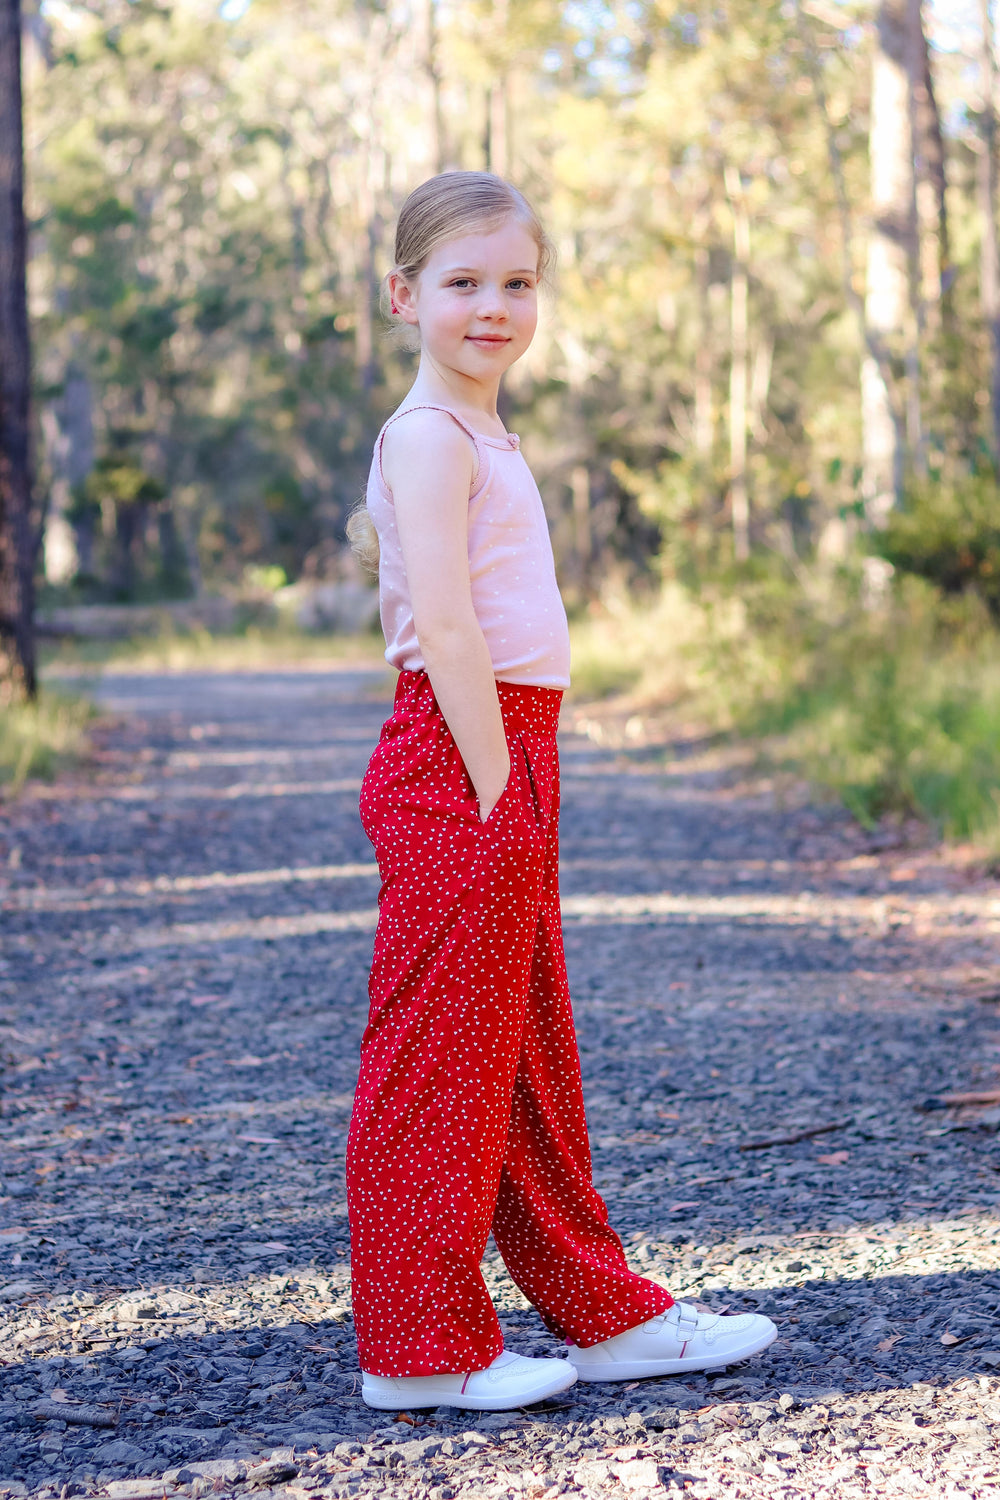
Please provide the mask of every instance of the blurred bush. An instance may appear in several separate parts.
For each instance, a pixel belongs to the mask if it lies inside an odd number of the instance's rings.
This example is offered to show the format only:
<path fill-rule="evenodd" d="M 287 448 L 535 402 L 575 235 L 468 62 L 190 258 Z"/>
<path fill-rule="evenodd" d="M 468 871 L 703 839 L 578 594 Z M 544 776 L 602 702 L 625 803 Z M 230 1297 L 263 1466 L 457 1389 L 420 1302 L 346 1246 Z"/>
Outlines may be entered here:
<path fill-rule="evenodd" d="M 872 604 L 863 573 L 791 578 L 777 570 L 746 581 L 738 596 L 704 590 L 698 595 L 669 584 L 657 599 L 642 605 L 605 600 L 600 613 L 573 623 L 574 690 L 577 696 L 623 694 L 631 708 L 676 704 L 705 728 L 763 740 L 766 757 L 837 795 L 865 825 L 887 816 L 916 816 L 932 823 L 947 837 L 983 839 L 1000 850 L 1000 632 L 979 593 L 951 594 L 924 579 L 903 575 L 890 582 L 880 602 Z"/>
<path fill-rule="evenodd" d="M 876 538 L 879 552 L 898 569 L 924 577 L 949 594 L 974 591 L 986 602 L 996 620 L 1000 620 L 1000 490 L 992 470 L 979 472 L 951 481 L 926 482 L 912 490 L 905 507 L 891 513 L 887 528 Z"/>
<path fill-rule="evenodd" d="M 51 779 L 60 767 L 85 753 L 87 746 L 86 728 L 95 715 L 94 707 L 87 701 L 44 691 L 33 704 L 6 703 L 0 716 L 0 786 L 4 786 L 9 795 L 17 793 L 28 778 Z"/>
<path fill-rule="evenodd" d="M 902 577 L 877 610 L 847 605 L 840 619 L 798 607 L 789 607 L 783 627 L 778 617 L 752 624 L 743 650 L 735 650 L 734 719 L 743 731 L 779 737 L 778 752 L 839 796 L 863 823 L 871 825 L 886 815 L 914 815 L 933 822 L 947 838 L 996 837 L 1000 831 L 1000 639 L 984 603 L 974 595 L 950 597 L 922 579 Z M 771 662 L 770 687 L 756 662 L 763 657 Z"/>

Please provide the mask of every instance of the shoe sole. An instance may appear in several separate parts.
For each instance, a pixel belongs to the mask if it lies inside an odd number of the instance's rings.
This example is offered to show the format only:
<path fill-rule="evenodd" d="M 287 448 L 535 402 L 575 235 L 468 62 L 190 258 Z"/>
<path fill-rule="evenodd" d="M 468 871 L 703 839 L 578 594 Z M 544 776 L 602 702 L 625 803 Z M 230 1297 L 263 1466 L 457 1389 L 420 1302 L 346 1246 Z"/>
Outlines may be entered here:
<path fill-rule="evenodd" d="M 369 1393 L 362 1389 L 362 1400 L 372 1409 L 405 1411 L 440 1406 L 479 1411 L 499 1411 L 512 1410 L 544 1400 L 567 1389 L 577 1381 L 580 1373 L 566 1360 L 567 1368 L 565 1373 L 550 1378 L 528 1392 L 523 1391 L 516 1396 L 474 1397 L 443 1389 L 436 1394 L 428 1391 L 417 1400 L 407 1400 L 390 1392 Z"/>
<path fill-rule="evenodd" d="M 654 1361 L 610 1361 L 604 1364 L 583 1364 L 575 1367 L 582 1382 L 601 1382 L 647 1378 L 665 1375 L 702 1372 L 722 1369 L 742 1362 L 765 1349 L 776 1339 L 778 1330 L 775 1326 L 766 1337 L 737 1352 L 733 1351 L 713 1359 L 686 1358 Z"/>

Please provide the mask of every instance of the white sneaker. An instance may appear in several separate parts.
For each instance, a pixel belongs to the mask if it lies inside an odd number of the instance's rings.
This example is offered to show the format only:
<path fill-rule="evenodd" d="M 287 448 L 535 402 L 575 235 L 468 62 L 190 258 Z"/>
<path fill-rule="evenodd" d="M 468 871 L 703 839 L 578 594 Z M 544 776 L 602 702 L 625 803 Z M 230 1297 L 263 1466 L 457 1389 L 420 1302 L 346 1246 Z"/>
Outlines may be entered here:
<path fill-rule="evenodd" d="M 446 1405 L 480 1411 L 502 1411 L 541 1401 L 568 1388 L 577 1380 L 577 1371 L 569 1361 L 559 1358 L 527 1358 L 505 1350 L 484 1370 L 463 1374 L 440 1374 L 418 1377 L 381 1377 L 363 1372 L 362 1398 L 368 1406 L 382 1410 L 399 1410 Z"/>
<path fill-rule="evenodd" d="M 766 1348 L 778 1336 L 774 1322 L 760 1314 L 723 1315 L 700 1311 L 688 1303 L 675 1303 L 669 1310 L 640 1325 L 589 1348 L 569 1347 L 568 1359 L 583 1381 L 609 1381 L 717 1369 L 746 1359 Z"/>

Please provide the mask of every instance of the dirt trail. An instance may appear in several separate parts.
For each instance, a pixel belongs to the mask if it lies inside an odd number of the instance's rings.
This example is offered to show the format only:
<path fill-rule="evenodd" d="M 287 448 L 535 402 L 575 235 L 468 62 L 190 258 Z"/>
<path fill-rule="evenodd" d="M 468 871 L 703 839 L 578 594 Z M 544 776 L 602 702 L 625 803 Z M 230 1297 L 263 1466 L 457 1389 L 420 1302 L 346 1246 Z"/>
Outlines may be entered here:
<path fill-rule="evenodd" d="M 6 1066 L 0 1196 L 0 1494 L 139 1496 L 269 1489 L 280 1495 L 565 1496 L 1000 1496 L 1000 1465 L 991 1436 L 1000 1413 L 1000 1282 L 995 1244 L 1000 1187 L 1000 885 L 968 876 L 939 852 L 881 849 L 836 809 L 790 808 L 709 754 L 626 735 L 617 749 L 585 710 L 564 712 L 563 884 L 567 951 L 581 1042 L 597 1179 L 634 1263 L 681 1295 L 768 1311 L 780 1324 L 780 1342 L 753 1363 L 714 1377 L 576 1388 L 551 1406 L 489 1418 L 443 1410 L 391 1424 L 360 1405 L 351 1327 L 342 1157 L 365 1000 L 378 878 L 356 811 L 358 784 L 387 706 L 384 675 L 347 667 L 281 672 L 104 676 L 98 694 L 122 716 L 90 773 L 29 791 L 0 824 L 0 1034 Z M 491 1251 L 486 1268 L 513 1348 L 558 1353 Z M 968 1108 L 932 1107 L 953 1092 L 998 1095 Z M 67 1421 L 39 1400 L 68 1397 Z"/>

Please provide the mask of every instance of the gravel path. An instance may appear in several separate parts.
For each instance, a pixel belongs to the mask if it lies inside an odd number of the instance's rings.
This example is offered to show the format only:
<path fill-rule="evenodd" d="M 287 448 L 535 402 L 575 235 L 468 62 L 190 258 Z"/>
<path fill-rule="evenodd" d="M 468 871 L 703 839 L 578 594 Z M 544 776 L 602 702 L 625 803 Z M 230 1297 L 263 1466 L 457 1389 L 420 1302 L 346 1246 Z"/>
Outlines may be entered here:
<path fill-rule="evenodd" d="M 28 792 L 0 828 L 0 1036 L 6 1067 L 0 1195 L 0 1495 L 205 1495 L 481 1497 L 999 1496 L 1000 1345 L 996 1218 L 1000 1194 L 1000 890 L 934 849 L 891 849 L 834 810 L 784 805 L 732 757 L 566 709 L 563 734 L 565 918 L 598 1180 L 636 1266 L 711 1307 L 761 1308 L 779 1322 L 780 1341 L 754 1362 L 716 1376 L 585 1387 L 526 1412 L 483 1417 L 446 1409 L 393 1422 L 360 1404 L 352 1333 L 342 1160 L 364 1010 L 377 878 L 356 810 L 358 784 L 387 705 L 383 674 L 337 667 L 280 673 L 104 677 L 99 693 L 123 717 L 105 736 L 96 772 Z M 557 1351 L 490 1251 L 486 1268 L 512 1346 L 525 1354 Z M 966 1107 L 941 1102 L 948 1093 L 987 1095 Z"/>

